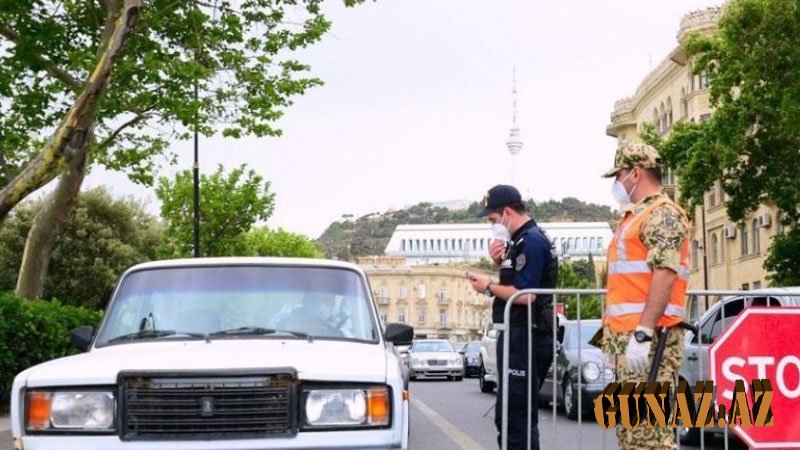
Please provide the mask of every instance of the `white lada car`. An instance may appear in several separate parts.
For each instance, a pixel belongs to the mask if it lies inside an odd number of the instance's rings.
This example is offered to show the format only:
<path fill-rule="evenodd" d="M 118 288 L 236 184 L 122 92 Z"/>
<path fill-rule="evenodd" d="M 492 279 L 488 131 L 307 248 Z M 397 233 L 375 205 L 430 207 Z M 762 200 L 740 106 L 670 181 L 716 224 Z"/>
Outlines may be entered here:
<path fill-rule="evenodd" d="M 413 328 L 398 324 L 380 325 L 366 276 L 356 265 L 333 261 L 271 258 L 203 258 L 146 263 L 133 267 L 121 277 L 97 332 L 86 326 L 72 331 L 72 342 L 87 352 L 34 366 L 18 374 L 13 383 L 11 423 L 15 448 L 24 450 L 147 449 L 373 449 L 406 448 L 409 430 L 407 374 L 391 346 L 411 344 Z"/>

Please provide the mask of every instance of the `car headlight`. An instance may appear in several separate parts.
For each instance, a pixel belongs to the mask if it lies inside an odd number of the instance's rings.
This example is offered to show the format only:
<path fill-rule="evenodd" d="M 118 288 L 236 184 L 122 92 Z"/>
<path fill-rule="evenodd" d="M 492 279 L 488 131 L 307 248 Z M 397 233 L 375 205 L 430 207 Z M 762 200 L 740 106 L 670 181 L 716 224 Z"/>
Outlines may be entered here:
<path fill-rule="evenodd" d="M 605 368 L 603 372 L 604 374 L 604 378 L 607 380 L 613 381 L 615 377 L 615 374 L 613 369 L 609 368 Z"/>
<path fill-rule="evenodd" d="M 467 357 L 467 361 L 469 364 L 473 364 L 477 362 L 477 359 L 475 357 L 469 356 L 471 357 Z"/>
<path fill-rule="evenodd" d="M 583 366 L 582 371 L 584 378 L 588 381 L 594 381 L 598 379 L 600 375 L 600 368 L 596 363 L 592 362 L 586 362 Z"/>
<path fill-rule="evenodd" d="M 26 429 L 32 431 L 62 430 L 75 431 L 111 431 L 114 427 L 115 405 L 113 393 L 109 391 L 31 391 L 26 394 Z"/>
<path fill-rule="evenodd" d="M 422 360 L 421 360 L 418 358 L 413 358 L 412 360 L 412 364 L 413 366 L 417 366 L 422 365 Z"/>
<path fill-rule="evenodd" d="M 462 361 L 461 357 L 453 357 L 455 358 L 451 358 L 449 362 L 453 365 L 457 365 L 461 363 Z"/>
<path fill-rule="evenodd" d="M 388 390 L 385 386 L 361 389 L 330 389 L 310 390 L 306 392 L 305 409 L 305 428 L 352 427 L 356 426 L 373 427 L 385 426 L 389 424 L 390 412 L 390 403 Z"/>

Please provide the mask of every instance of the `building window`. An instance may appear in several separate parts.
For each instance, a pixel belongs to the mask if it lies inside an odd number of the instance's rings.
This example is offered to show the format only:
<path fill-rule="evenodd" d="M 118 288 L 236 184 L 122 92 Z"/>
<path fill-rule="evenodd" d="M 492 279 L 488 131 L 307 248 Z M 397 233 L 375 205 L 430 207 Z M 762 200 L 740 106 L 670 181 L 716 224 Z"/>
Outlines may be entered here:
<path fill-rule="evenodd" d="M 684 88 L 681 88 L 681 97 L 680 101 L 681 107 L 681 118 L 685 118 L 688 114 L 688 102 L 686 97 L 686 93 Z"/>
<path fill-rule="evenodd" d="M 745 223 L 740 226 L 741 242 L 740 241 L 741 246 L 741 256 L 746 256 L 748 253 L 748 243 L 749 239 L 748 234 L 748 228 Z"/>
<path fill-rule="evenodd" d="M 405 308 L 399 308 L 398 310 L 398 314 L 397 319 L 399 323 L 405 323 L 406 321 L 406 312 Z"/>
<path fill-rule="evenodd" d="M 448 317 L 447 310 L 443 309 L 441 309 L 439 315 L 440 322 L 440 326 L 444 327 L 448 326 Z"/>
<path fill-rule="evenodd" d="M 425 283 L 419 283 L 417 287 L 417 292 L 419 300 L 420 299 L 425 299 L 426 297 L 426 287 Z"/>
<path fill-rule="evenodd" d="M 753 253 L 760 253 L 760 229 L 758 225 L 758 220 L 753 218 L 752 225 Z"/>
<path fill-rule="evenodd" d="M 745 291 L 750 289 L 749 284 L 750 283 L 743 283 L 741 286 L 741 290 Z"/>
<path fill-rule="evenodd" d="M 584 237 L 583 240 L 583 249 L 589 249 L 589 239 L 586 237 Z"/>
<path fill-rule="evenodd" d="M 719 259 L 719 249 L 718 238 L 716 233 L 713 233 L 711 237 L 712 263 L 713 264 L 717 264 L 720 262 Z"/>
<path fill-rule="evenodd" d="M 406 241 L 407 240 L 403 239 L 401 241 L 401 251 L 405 252 L 406 248 Z"/>
<path fill-rule="evenodd" d="M 693 240 L 692 243 L 691 253 L 692 265 L 692 269 L 697 269 L 698 267 L 698 256 L 699 244 L 697 240 Z"/>
<path fill-rule="evenodd" d="M 598 237 L 597 240 L 597 247 L 598 249 L 602 249 L 603 248 L 604 240 L 602 237 Z"/>
<path fill-rule="evenodd" d="M 404 301 L 407 297 L 407 288 L 405 284 L 401 284 L 398 289 L 398 298 Z"/>
<path fill-rule="evenodd" d="M 708 122 L 711 118 L 711 114 L 704 114 L 700 116 L 700 123 L 703 123 Z"/>
<path fill-rule="evenodd" d="M 786 227 L 785 223 L 786 217 L 784 213 L 780 211 L 777 215 L 777 232 L 782 235 L 786 231 Z"/>
<path fill-rule="evenodd" d="M 386 309 L 382 308 L 381 308 L 379 312 L 380 319 L 383 324 L 387 323 L 388 319 L 388 313 Z"/>
<path fill-rule="evenodd" d="M 712 187 L 712 190 L 708 192 L 708 207 L 711 208 L 715 207 L 717 203 L 716 202 L 716 189 Z"/>
<path fill-rule="evenodd" d="M 380 288 L 380 298 L 383 299 L 387 299 L 390 297 L 389 292 L 389 287 L 385 285 L 382 285 Z"/>
<path fill-rule="evenodd" d="M 423 306 L 423 308 L 419 308 L 417 312 L 417 323 L 421 325 L 425 324 L 426 318 L 426 310 Z"/>
<path fill-rule="evenodd" d="M 699 76 L 699 89 L 707 89 L 709 86 L 709 80 L 707 72 L 703 71 Z"/>
<path fill-rule="evenodd" d="M 753 289 L 761 289 L 761 282 L 759 281 L 754 281 L 752 285 L 753 287 Z"/>

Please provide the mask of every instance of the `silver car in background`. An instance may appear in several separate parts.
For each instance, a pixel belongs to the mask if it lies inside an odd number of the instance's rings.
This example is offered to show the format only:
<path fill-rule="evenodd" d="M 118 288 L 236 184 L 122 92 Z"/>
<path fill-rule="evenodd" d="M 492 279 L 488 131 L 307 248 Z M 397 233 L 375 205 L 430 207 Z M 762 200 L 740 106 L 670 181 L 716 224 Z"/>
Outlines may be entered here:
<path fill-rule="evenodd" d="M 445 377 L 457 381 L 461 381 L 464 376 L 464 369 L 463 358 L 453 347 L 448 341 L 444 340 L 430 339 L 415 341 L 409 351 L 408 358 L 411 380 L 415 380 L 419 378 L 438 377 Z"/>

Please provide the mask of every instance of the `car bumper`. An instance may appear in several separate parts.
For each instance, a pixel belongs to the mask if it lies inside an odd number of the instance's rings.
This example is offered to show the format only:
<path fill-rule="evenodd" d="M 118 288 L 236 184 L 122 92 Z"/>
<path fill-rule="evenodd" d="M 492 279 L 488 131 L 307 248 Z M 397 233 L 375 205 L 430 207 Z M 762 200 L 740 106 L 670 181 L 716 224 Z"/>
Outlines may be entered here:
<path fill-rule="evenodd" d="M 16 448 L 27 450 L 81 450 L 92 449 L 115 450 L 239 450 L 284 449 L 318 450 L 327 449 L 356 450 L 391 449 L 402 448 L 399 433 L 391 429 L 373 430 L 324 432 L 303 432 L 292 438 L 204 440 L 192 441 L 123 441 L 117 436 L 25 436 L 19 441 L 22 445 Z"/>
<path fill-rule="evenodd" d="M 410 369 L 410 373 L 411 377 L 415 377 L 419 378 L 430 377 L 464 376 L 464 368 L 448 368 L 414 368 Z"/>
<path fill-rule="evenodd" d="M 469 376 L 472 375 L 479 375 L 480 373 L 480 366 L 476 365 L 467 365 L 464 370 L 465 371 L 465 375 Z"/>

